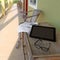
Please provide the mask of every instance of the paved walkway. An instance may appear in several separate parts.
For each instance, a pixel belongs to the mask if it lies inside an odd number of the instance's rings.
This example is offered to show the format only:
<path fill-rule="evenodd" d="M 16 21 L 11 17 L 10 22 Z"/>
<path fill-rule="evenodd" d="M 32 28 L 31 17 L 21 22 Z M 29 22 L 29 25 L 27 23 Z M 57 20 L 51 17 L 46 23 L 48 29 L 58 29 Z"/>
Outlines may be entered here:
<path fill-rule="evenodd" d="M 17 26 L 18 28 L 18 15 L 17 6 L 15 5 L 12 6 L 14 7 L 10 8 L 12 9 L 7 12 L 8 14 L 2 19 L 0 19 L 0 60 L 24 60 L 24 58 L 22 52 L 24 52 L 20 49 L 22 48 L 16 49 L 16 45 L 18 37 Z"/>

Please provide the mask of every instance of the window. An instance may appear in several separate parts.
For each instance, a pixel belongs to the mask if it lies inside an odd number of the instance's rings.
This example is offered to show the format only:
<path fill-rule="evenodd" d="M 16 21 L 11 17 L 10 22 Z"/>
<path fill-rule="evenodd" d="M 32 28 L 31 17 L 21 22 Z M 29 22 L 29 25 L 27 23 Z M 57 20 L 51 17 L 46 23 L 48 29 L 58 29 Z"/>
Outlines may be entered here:
<path fill-rule="evenodd" d="M 34 7 L 32 8 L 37 9 L 37 1 L 39 0 L 29 0 L 29 6 Z"/>
<path fill-rule="evenodd" d="M 30 0 L 30 3 L 34 5 L 36 5 L 36 0 Z"/>

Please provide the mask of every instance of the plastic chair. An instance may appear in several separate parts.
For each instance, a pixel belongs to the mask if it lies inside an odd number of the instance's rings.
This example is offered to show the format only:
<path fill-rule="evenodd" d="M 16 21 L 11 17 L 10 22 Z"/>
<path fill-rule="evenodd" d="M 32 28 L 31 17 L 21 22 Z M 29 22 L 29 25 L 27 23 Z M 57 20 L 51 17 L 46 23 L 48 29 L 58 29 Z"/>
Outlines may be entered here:
<path fill-rule="evenodd" d="M 23 32 L 27 32 L 28 34 L 30 30 L 32 26 L 32 25 L 37 24 L 39 23 L 36 22 L 38 17 L 40 14 L 40 10 L 36 9 L 34 11 L 33 9 L 33 13 L 32 16 L 30 16 L 26 15 L 24 19 L 24 22 L 19 25 L 18 28 L 18 33 Z M 30 11 L 27 13 L 32 12 L 32 10 Z"/>
<path fill-rule="evenodd" d="M 20 39 L 22 38 L 24 41 L 24 35 L 23 37 L 25 31 L 26 33 L 30 34 L 30 32 L 32 25 L 37 24 L 39 23 L 36 22 L 38 17 L 40 14 L 40 10 L 36 9 L 34 10 L 33 11 L 33 12 L 32 16 L 25 15 L 24 20 L 24 22 L 19 25 L 18 28 L 18 32 L 20 36 L 19 35 Z M 28 11 L 27 15 L 29 12 L 32 12 L 32 11 L 31 9 L 31 11 Z M 18 43 L 17 48 L 19 45 Z M 26 13 L 25 12 L 25 14 L 26 14 Z M 21 33 L 21 34 L 20 35 L 20 33 Z M 19 44 L 19 41 L 18 42 Z M 22 36 L 21 36 L 21 35 L 22 35 Z"/>

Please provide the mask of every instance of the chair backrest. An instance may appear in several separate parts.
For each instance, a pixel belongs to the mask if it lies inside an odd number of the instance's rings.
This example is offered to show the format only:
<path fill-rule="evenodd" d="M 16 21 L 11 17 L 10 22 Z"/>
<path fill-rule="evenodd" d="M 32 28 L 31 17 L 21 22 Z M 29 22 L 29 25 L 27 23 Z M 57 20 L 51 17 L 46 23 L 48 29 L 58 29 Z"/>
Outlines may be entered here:
<path fill-rule="evenodd" d="M 30 21 L 31 22 L 33 23 L 36 22 L 37 19 L 40 13 L 40 10 L 36 9 L 33 11 L 33 14 Z"/>

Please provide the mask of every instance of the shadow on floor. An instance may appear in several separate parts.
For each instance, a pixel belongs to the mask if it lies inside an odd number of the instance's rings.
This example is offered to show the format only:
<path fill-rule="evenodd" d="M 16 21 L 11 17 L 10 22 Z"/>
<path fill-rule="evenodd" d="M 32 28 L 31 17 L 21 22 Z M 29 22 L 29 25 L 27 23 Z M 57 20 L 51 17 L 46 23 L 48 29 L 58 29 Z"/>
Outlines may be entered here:
<path fill-rule="evenodd" d="M 19 15 L 17 13 L 16 15 L 9 19 L 7 22 L 0 24 L 0 30 L 1 30 L 5 27 L 12 21 Z M 6 15 L 3 19 L 5 22 L 5 20 L 7 16 Z"/>
<path fill-rule="evenodd" d="M 23 59 L 23 54 L 22 55 L 21 42 L 20 45 L 18 49 L 16 48 L 16 45 L 14 47 L 9 57 L 8 60 L 25 60 Z M 16 43 L 17 44 L 17 43 Z"/>

